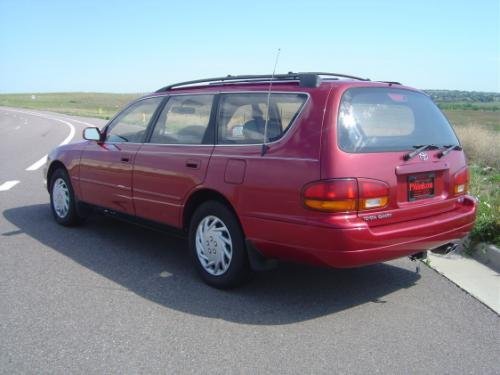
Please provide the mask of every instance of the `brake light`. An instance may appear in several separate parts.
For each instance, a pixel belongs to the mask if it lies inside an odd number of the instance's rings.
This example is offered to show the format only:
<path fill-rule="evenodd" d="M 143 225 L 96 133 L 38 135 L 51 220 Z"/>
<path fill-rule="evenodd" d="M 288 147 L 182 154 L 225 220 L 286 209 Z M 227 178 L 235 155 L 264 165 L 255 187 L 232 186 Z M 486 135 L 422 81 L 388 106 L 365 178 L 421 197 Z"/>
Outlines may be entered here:
<path fill-rule="evenodd" d="M 462 169 L 454 175 L 454 193 L 455 195 L 466 194 L 468 190 L 469 176 L 469 171 L 467 167 L 465 167 Z"/>
<path fill-rule="evenodd" d="M 357 208 L 357 202 L 358 192 L 357 181 L 354 179 L 340 179 L 336 180 L 322 181 L 310 184 L 304 189 L 303 194 L 304 204 L 308 207 L 317 210 L 331 212 L 344 212 L 355 211 Z"/>
<path fill-rule="evenodd" d="M 366 179 L 362 179 L 346 178 L 314 182 L 306 186 L 303 191 L 303 199 L 305 206 L 315 210 L 330 212 L 350 212 L 360 210 L 366 210 L 385 207 L 388 202 L 389 190 L 388 185 L 381 181 Z"/>

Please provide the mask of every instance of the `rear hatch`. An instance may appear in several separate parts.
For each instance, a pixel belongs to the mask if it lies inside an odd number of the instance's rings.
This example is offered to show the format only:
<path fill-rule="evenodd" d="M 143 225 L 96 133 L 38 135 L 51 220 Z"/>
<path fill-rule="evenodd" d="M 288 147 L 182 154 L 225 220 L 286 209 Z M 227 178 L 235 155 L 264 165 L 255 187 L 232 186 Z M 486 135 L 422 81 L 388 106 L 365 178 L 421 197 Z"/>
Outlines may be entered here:
<path fill-rule="evenodd" d="M 339 108 L 337 121 L 336 144 L 339 155 L 332 162 L 328 177 L 356 178 L 358 182 L 359 202 L 369 202 L 363 206 L 359 203 L 358 215 L 372 226 L 411 220 L 430 216 L 453 210 L 457 203 L 457 197 L 465 193 L 466 187 L 458 187 L 459 183 L 466 184 L 467 174 L 465 167 L 465 159 L 457 138 L 446 118 L 426 94 L 406 89 L 389 87 L 353 87 L 343 93 Z M 386 185 L 387 199 L 376 199 Z"/>

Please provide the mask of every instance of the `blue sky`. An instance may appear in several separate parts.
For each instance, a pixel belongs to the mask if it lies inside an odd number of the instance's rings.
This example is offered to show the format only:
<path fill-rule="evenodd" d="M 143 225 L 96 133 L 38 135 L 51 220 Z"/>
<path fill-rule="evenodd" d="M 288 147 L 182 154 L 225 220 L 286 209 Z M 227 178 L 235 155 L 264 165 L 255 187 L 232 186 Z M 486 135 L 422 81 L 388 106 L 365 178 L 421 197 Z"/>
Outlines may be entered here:
<path fill-rule="evenodd" d="M 329 71 L 358 75 L 378 80 L 395 80 L 419 88 L 500 91 L 500 0 L 495 0 L 345 1 L 291 1 L 214 1 L 152 1 L 74 1 L 0 0 L 0 92 L 96 91 L 107 92 L 149 92 L 171 82 L 230 74 L 271 74 L 277 49 L 281 48 L 277 71 Z"/>

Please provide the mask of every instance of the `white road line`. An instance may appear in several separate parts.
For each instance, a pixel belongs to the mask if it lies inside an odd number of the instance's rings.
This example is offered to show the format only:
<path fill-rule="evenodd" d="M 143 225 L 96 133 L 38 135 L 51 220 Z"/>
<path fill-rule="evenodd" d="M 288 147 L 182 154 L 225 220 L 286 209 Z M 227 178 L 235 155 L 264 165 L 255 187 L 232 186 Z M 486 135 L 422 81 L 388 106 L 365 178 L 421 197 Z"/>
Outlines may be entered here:
<path fill-rule="evenodd" d="M 71 141 L 75 134 L 75 129 L 73 125 L 67 121 L 51 117 L 38 115 L 39 114 L 33 114 L 33 115 L 44 118 L 52 120 L 58 121 L 65 124 L 70 127 L 70 132 L 68 136 L 59 144 L 59 146 L 67 144 Z M 48 155 L 44 155 L 42 158 L 31 165 L 27 168 L 26 167 L 26 171 L 34 171 L 45 165 Z"/>
<path fill-rule="evenodd" d="M 92 127 L 101 127 L 98 125 L 83 121 L 70 118 L 66 117 L 63 118 L 66 119 L 70 121 L 75 122 L 86 125 Z"/>
<path fill-rule="evenodd" d="M 75 129 L 73 125 L 69 122 L 61 119 L 37 113 L 27 111 L 23 111 L 11 109 L 7 109 L 1 108 L 4 110 L 22 113 L 43 118 L 45 119 L 57 121 L 65 124 L 70 128 L 70 132 L 68 136 L 59 144 L 59 146 L 67 144 L 71 141 L 75 134 Z M 46 163 L 47 159 L 47 155 L 44 155 L 42 158 L 31 165 L 25 171 L 33 171 L 38 169 Z"/>
<path fill-rule="evenodd" d="M 34 163 L 27 168 L 26 167 L 26 171 L 34 171 L 45 165 L 47 161 L 48 155 L 45 155 L 39 160 Z"/>
<path fill-rule="evenodd" d="M 20 182 L 19 180 L 14 180 L 10 181 L 7 181 L 0 185 L 0 191 L 5 191 L 9 190 Z"/>
<path fill-rule="evenodd" d="M 92 127 L 101 127 L 101 125 L 99 125 L 80 120 L 74 119 L 73 118 L 62 115 L 61 116 L 56 118 L 52 116 L 51 118 L 54 119 L 68 120 L 69 121 L 78 123 Z M 2 110 L 18 112 L 32 115 L 42 117 L 47 115 L 42 115 L 38 113 L 28 111 L 24 111 L 6 108 L 0 108 L 0 110 Z M 48 118 L 50 117 L 46 117 L 44 118 Z M 107 119 L 106 122 L 107 124 Z"/>

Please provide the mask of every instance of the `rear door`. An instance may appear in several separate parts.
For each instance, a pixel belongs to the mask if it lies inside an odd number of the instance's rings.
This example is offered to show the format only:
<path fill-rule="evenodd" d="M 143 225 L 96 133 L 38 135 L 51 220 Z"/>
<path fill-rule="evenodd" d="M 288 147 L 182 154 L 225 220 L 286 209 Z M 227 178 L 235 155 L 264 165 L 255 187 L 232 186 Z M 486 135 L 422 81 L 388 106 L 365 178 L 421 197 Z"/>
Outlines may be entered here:
<path fill-rule="evenodd" d="M 89 203 L 132 215 L 135 213 L 132 200 L 132 171 L 134 159 L 145 137 L 148 126 L 163 98 L 159 97 L 143 99 L 131 105 L 120 114 L 105 128 L 103 136 L 104 138 L 101 142 L 89 141 L 82 154 L 80 162 L 80 184 L 82 192 L 82 199 Z"/>
<path fill-rule="evenodd" d="M 204 181 L 208 165 L 214 146 L 214 140 L 212 108 L 215 95 L 193 94 L 171 96 L 162 110 L 152 131 L 150 139 L 142 146 L 135 159 L 133 178 L 133 198 L 137 216 L 174 226 L 180 227 L 181 213 L 189 192 Z"/>
<path fill-rule="evenodd" d="M 361 187 L 360 179 L 366 178 L 381 181 L 389 186 L 389 203 L 381 208 L 364 210 L 359 213 L 370 225 L 392 223 L 434 215 L 454 209 L 455 205 L 453 186 L 453 178 L 465 165 L 464 153 L 456 149 L 444 157 L 440 154 L 447 146 L 460 145 L 448 121 L 427 95 L 415 91 L 389 87 L 355 87 L 344 92 L 340 102 L 337 121 L 336 144 L 332 144 L 329 150 L 337 150 L 331 152 L 325 167 L 325 175 L 331 178 L 346 177 L 356 177 Z M 421 152 L 411 153 L 420 148 Z"/>

